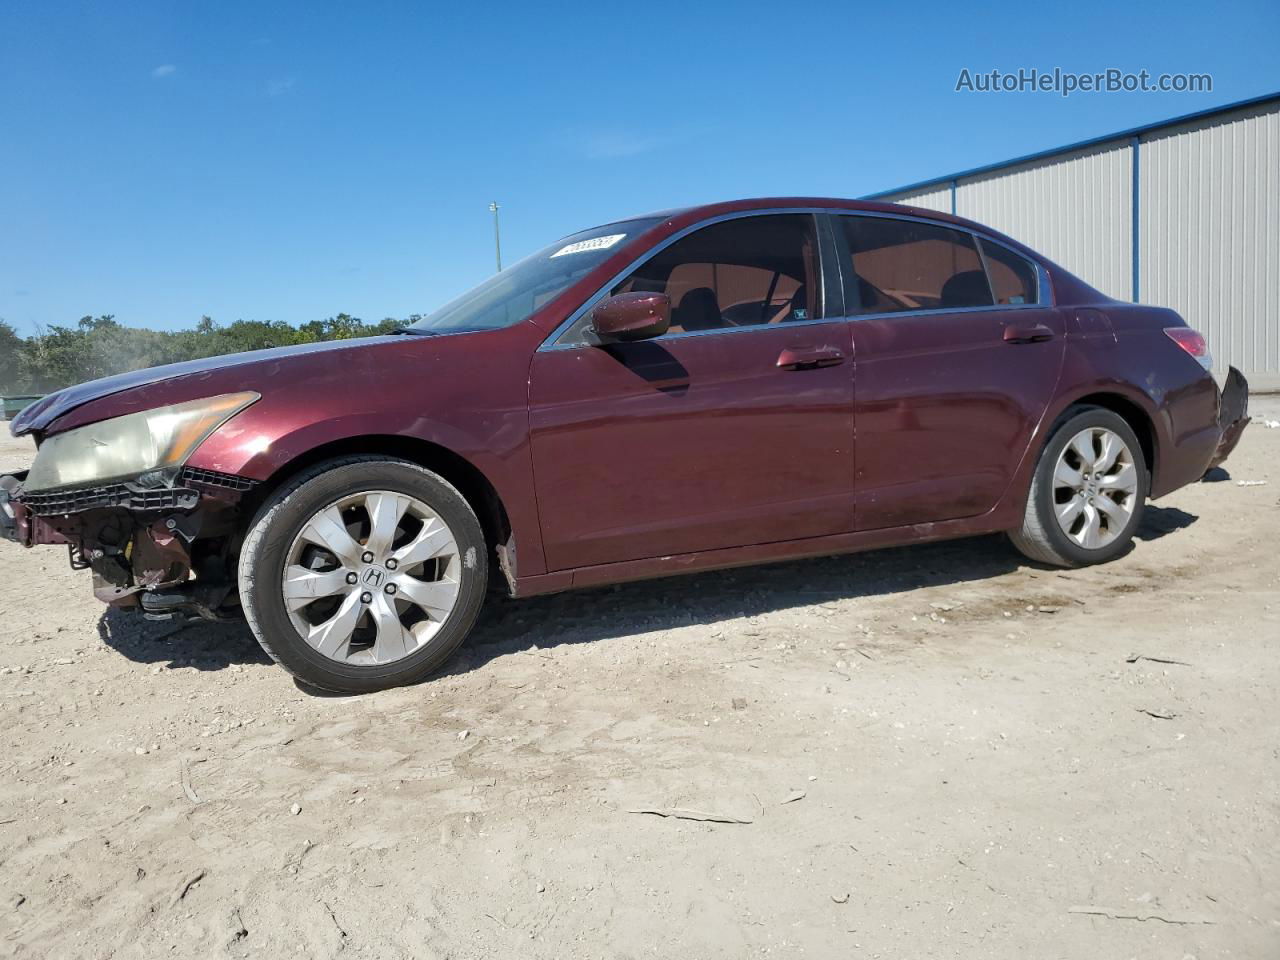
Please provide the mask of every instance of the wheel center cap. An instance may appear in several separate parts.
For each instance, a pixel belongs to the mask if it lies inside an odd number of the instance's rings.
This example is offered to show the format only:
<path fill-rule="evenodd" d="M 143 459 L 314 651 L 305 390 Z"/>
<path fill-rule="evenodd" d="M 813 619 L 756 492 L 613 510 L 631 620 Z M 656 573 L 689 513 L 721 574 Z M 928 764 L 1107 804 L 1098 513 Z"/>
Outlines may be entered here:
<path fill-rule="evenodd" d="M 380 567 L 372 566 L 366 569 L 362 577 L 362 581 L 365 585 L 374 588 L 380 588 L 386 578 L 386 572 Z"/>

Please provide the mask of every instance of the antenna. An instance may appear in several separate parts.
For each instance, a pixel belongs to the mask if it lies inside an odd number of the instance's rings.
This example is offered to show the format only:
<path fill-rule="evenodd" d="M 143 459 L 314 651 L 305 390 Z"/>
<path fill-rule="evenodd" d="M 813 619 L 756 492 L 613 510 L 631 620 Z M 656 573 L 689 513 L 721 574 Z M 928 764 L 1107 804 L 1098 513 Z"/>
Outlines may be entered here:
<path fill-rule="evenodd" d="M 495 249 L 496 268 L 499 273 L 502 269 L 499 218 L 499 205 L 496 201 L 492 201 L 489 205 L 489 210 L 493 213 L 494 223 Z"/>

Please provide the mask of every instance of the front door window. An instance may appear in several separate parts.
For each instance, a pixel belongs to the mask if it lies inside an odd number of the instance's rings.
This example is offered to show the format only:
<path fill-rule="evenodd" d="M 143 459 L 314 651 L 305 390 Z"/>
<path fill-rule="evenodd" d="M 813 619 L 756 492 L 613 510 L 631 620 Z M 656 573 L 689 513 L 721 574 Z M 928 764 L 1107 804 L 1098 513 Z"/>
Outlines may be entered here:
<path fill-rule="evenodd" d="M 823 315 L 817 238 L 814 217 L 806 214 L 778 214 L 735 218 L 701 228 L 658 252 L 612 290 L 611 294 L 640 291 L 667 293 L 672 304 L 672 322 L 667 336 L 744 327 L 765 326 L 818 319 Z"/>

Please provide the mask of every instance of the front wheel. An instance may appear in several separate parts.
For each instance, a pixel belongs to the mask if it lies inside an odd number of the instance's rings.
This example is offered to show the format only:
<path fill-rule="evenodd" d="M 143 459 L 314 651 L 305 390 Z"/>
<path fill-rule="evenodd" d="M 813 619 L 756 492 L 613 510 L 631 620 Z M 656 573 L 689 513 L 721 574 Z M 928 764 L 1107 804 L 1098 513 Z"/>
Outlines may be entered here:
<path fill-rule="evenodd" d="M 1126 551 L 1139 524 L 1149 488 L 1149 472 L 1138 438 L 1127 422 L 1116 413 L 1101 407 L 1074 407 L 1066 413 L 1050 437 L 1036 466 L 1021 527 L 1009 534 L 1015 546 L 1030 559 L 1055 566 L 1074 567 L 1107 562 Z"/>
<path fill-rule="evenodd" d="M 467 636 L 475 622 L 487 587 L 487 561 L 484 537 L 473 510 L 459 492 L 438 475 L 405 461 L 368 457 L 350 457 L 315 466 L 281 488 L 262 506 L 249 527 L 239 561 L 239 585 L 242 605 L 251 628 L 265 651 L 303 683 L 330 691 L 360 693 L 418 682 L 440 667 Z"/>

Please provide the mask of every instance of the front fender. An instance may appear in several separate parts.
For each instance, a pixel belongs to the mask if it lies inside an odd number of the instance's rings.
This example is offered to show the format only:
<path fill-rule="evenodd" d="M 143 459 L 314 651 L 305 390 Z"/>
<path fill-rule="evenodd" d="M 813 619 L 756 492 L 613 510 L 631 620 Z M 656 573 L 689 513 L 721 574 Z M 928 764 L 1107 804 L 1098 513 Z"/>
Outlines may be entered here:
<path fill-rule="evenodd" d="M 376 452 L 387 437 L 430 443 L 466 461 L 490 483 L 501 501 L 520 551 L 521 576 L 545 573 L 536 504 L 533 495 L 532 465 L 527 440 L 527 411 L 521 406 L 502 411 L 489 410 L 474 432 L 424 415 L 367 410 L 320 416 L 313 410 L 291 411 L 265 397 L 210 436 L 189 459 L 187 465 L 265 482 L 289 473 L 289 466 L 322 447 L 337 443 L 349 450 L 359 449 L 361 441 L 367 441 L 371 452 Z"/>

